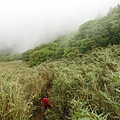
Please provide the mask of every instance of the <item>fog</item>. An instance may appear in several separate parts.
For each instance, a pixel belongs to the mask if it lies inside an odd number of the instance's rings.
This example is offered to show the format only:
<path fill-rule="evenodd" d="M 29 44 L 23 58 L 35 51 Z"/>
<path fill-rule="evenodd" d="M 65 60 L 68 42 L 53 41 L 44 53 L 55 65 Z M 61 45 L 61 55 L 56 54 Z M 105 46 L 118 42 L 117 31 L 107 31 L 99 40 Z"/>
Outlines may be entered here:
<path fill-rule="evenodd" d="M 102 15 L 106 15 L 110 8 L 110 7 L 114 7 L 118 5 L 119 2 L 120 4 L 120 0 L 0 0 L 0 47 L 5 46 L 9 47 L 13 47 L 16 52 L 23 52 L 34 47 L 34 46 L 48 42 L 58 36 L 61 35 L 68 33 L 76 29 L 83 23 L 96 17 L 98 13 L 101 13 Z"/>

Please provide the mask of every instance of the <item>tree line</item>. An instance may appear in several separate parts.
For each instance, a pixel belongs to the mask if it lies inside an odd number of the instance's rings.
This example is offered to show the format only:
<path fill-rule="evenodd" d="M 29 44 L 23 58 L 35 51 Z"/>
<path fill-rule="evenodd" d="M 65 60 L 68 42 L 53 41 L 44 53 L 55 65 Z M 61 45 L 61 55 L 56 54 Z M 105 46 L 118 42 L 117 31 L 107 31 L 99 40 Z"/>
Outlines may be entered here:
<path fill-rule="evenodd" d="M 68 35 L 60 36 L 51 42 L 44 44 L 38 46 L 33 49 L 27 51 L 23 53 L 19 57 L 19 55 L 14 56 L 10 59 L 11 56 L 10 56 L 3 54 L 0 60 L 1 61 L 7 60 L 6 61 L 17 59 L 21 59 L 26 62 L 31 66 L 33 66 L 41 64 L 43 62 L 48 61 L 52 61 L 57 60 L 63 58 L 71 60 L 72 59 L 77 58 L 75 57 L 80 55 L 78 54 L 84 54 L 96 48 L 101 47 L 105 47 L 109 45 L 120 44 L 120 6 L 118 5 L 110 10 L 106 16 L 102 16 L 96 19 L 88 21 L 80 26 L 79 25 L 79 30 L 75 33 L 71 35 Z"/>

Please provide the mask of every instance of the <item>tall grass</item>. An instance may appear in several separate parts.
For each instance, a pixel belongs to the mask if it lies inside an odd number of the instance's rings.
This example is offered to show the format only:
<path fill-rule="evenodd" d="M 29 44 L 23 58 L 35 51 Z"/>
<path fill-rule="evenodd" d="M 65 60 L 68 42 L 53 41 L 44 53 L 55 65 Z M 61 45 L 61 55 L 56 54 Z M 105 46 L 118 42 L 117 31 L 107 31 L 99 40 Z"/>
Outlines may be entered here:
<path fill-rule="evenodd" d="M 53 99 L 55 103 L 54 110 L 54 114 L 58 114 L 55 116 L 59 116 L 59 119 L 67 119 L 67 117 L 69 117 L 73 120 L 77 120 L 83 118 L 91 119 L 96 120 L 100 119 L 103 120 L 118 120 L 120 117 L 120 93 L 119 95 L 120 89 L 120 47 L 119 45 L 117 46 L 109 47 L 105 49 L 100 48 L 101 50 L 97 49 L 91 53 L 84 55 L 84 57 L 70 62 L 68 61 L 58 61 L 51 64 L 54 66 L 54 77 L 52 89 L 53 93 Z"/>
<path fill-rule="evenodd" d="M 30 120 L 28 119 L 32 116 L 33 110 L 37 109 L 36 108 L 36 104 L 40 103 L 40 99 L 39 98 L 41 94 L 41 91 L 42 87 L 45 83 L 44 79 L 42 74 L 39 74 L 40 71 L 36 71 L 34 68 L 30 68 L 25 64 L 21 61 L 14 61 L 16 62 L 0 63 L 0 116 L 2 120 Z"/>
<path fill-rule="evenodd" d="M 38 109 L 40 110 L 40 101 L 44 95 L 48 94 L 51 101 L 53 105 L 52 109 L 47 111 L 46 116 L 47 119 L 56 120 L 68 120 L 66 119 L 77 120 L 119 120 L 120 116 L 120 45 L 113 46 L 109 46 L 108 48 L 99 48 L 95 50 L 90 53 L 86 54 L 81 58 L 77 58 L 71 61 L 63 59 L 57 61 L 51 62 L 46 62 L 38 66 L 31 68 L 29 68 L 26 64 L 21 61 L 7 62 L 0 63 L 0 119 L 5 120 L 28 120 L 32 118 L 35 114 Z"/>

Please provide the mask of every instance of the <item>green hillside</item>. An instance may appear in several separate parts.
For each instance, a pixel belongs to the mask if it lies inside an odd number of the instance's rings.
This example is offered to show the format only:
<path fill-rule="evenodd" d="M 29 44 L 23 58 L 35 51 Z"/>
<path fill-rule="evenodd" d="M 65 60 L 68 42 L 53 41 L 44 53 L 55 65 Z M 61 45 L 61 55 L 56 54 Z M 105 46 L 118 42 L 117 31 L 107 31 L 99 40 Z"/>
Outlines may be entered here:
<path fill-rule="evenodd" d="M 36 120 L 42 119 L 41 116 L 41 112 L 42 108 L 40 102 L 44 95 L 48 94 L 49 98 L 53 105 L 52 109 L 47 111 L 46 118 L 52 120 L 67 120 L 68 118 L 72 120 L 119 120 L 120 116 L 120 45 L 115 45 L 113 46 L 109 46 L 105 48 L 97 48 L 91 52 L 85 55 L 81 58 L 78 57 L 76 60 L 69 61 L 65 59 L 60 60 L 51 62 L 47 62 L 42 63 L 38 66 L 30 68 L 30 67 L 21 61 L 7 62 L 1 62 L 0 65 L 0 108 L 0 118 L 3 120 L 33 120 L 33 118 Z"/>
<path fill-rule="evenodd" d="M 89 21 L 80 26 L 78 31 L 74 33 L 67 35 L 61 36 L 50 42 L 49 43 L 40 45 L 33 49 L 29 50 L 25 52 L 21 55 L 17 54 L 11 58 L 11 54 L 5 54 L 0 56 L 0 120 L 46 120 L 66 120 L 119 120 L 120 116 L 120 5 L 110 10 L 106 17 Z M 47 110 L 45 114 L 45 119 L 43 116 L 43 112 L 42 112 L 44 108 L 41 104 L 41 99 L 46 95 L 48 95 L 53 107 Z"/>
<path fill-rule="evenodd" d="M 30 66 L 38 65 L 47 60 L 53 61 L 56 60 L 63 58 L 73 59 L 80 54 L 84 54 L 97 47 L 106 47 L 107 45 L 111 45 L 120 44 L 120 8 L 119 4 L 118 6 L 110 10 L 106 17 L 89 21 L 80 26 L 78 31 L 74 34 L 70 35 L 66 35 L 58 37 L 57 39 L 47 44 L 44 44 L 37 47 L 32 50 L 26 51 L 23 55 L 23 60 L 27 62 Z"/>

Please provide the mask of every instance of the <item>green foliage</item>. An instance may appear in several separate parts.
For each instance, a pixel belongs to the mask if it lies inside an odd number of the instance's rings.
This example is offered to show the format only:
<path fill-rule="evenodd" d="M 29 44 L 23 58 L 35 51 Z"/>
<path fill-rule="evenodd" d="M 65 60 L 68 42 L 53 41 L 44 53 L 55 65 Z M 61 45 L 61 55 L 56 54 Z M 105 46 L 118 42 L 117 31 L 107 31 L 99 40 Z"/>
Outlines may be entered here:
<path fill-rule="evenodd" d="M 119 120 L 120 116 L 120 46 L 119 42 L 120 34 L 120 26 L 119 28 L 120 20 L 119 16 L 120 14 L 120 7 L 118 6 L 109 12 L 107 16 L 97 20 L 88 21 L 80 27 L 78 32 L 73 36 L 63 36 L 59 37 L 54 41 L 47 44 L 40 45 L 32 50 L 26 51 L 23 55 L 23 60 L 29 64 L 29 67 L 25 62 L 20 61 L 8 62 L 1 62 L 0 65 L 0 115 L 0 119 L 5 120 L 28 120 L 35 116 L 36 111 L 39 110 L 41 111 L 40 102 L 44 95 L 48 94 L 49 98 L 53 105 L 52 109 L 46 112 L 46 118 L 56 120 L 65 120 L 69 119 L 76 120 Z M 35 66 L 30 68 L 30 66 Z M 87 54 L 80 54 L 85 53 Z"/>
<path fill-rule="evenodd" d="M 110 11 L 106 16 L 99 19 L 92 20 L 85 23 L 80 26 L 78 31 L 76 33 L 69 35 L 61 36 L 59 37 L 55 40 L 49 43 L 41 45 L 37 47 L 32 50 L 26 51 L 28 52 L 23 53 L 23 60 L 27 62 L 30 66 L 38 65 L 48 60 L 52 61 L 61 59 L 62 58 L 66 58 L 70 60 L 75 59 L 76 59 L 76 56 L 81 53 L 86 53 L 98 47 L 106 47 L 111 44 L 112 45 L 116 44 L 120 44 L 120 7 L 118 6 L 114 8 L 110 10 Z"/>
<path fill-rule="evenodd" d="M 33 65 L 37 65 L 47 60 L 49 60 L 50 56 L 51 56 L 51 52 L 47 49 L 40 49 L 42 50 L 37 50 L 35 51 L 31 54 L 29 60 L 30 58 L 29 64 Z"/>
<path fill-rule="evenodd" d="M 16 61 L 12 62 L 1 62 L 0 65 L 0 73 L 1 73 L 0 76 L 0 119 L 5 120 L 29 120 L 33 115 L 34 110 L 36 110 L 36 105 L 40 104 L 40 102 L 41 90 L 43 95 L 43 91 L 42 88 L 47 84 L 48 80 L 52 78 L 51 74 L 47 74 L 49 71 L 47 73 L 43 73 L 47 71 L 45 71 L 45 67 L 43 65 L 40 69 L 42 70 L 40 72 L 37 67 L 35 70 L 34 68 L 34 70 L 30 68 L 24 63 L 21 61 Z M 47 78 L 47 83 L 46 81 Z"/>
<path fill-rule="evenodd" d="M 54 41 L 47 44 L 44 44 L 37 47 L 32 50 L 27 51 L 24 53 L 23 54 L 23 61 L 25 61 L 31 66 L 39 65 L 40 64 L 45 61 L 50 60 L 54 60 L 63 58 L 64 49 L 64 45 L 61 44 L 62 39 L 63 39 L 67 36 L 62 36 L 60 37 L 59 37 Z"/>
<path fill-rule="evenodd" d="M 59 115 L 59 119 L 68 119 L 65 117 L 69 117 L 73 120 L 83 119 L 98 120 L 108 120 L 106 119 L 112 120 L 116 119 L 118 120 L 120 116 L 120 107 L 119 100 L 120 94 L 119 96 L 120 79 L 119 75 L 120 75 L 119 71 L 120 69 L 120 64 L 119 60 L 120 60 L 119 54 L 120 49 L 120 45 L 117 46 L 109 47 L 105 49 L 100 48 L 95 50 L 91 53 L 82 57 L 83 58 L 79 59 L 75 62 L 76 61 L 57 61 L 53 63 L 51 69 L 53 69 L 54 73 L 54 77 L 52 87 L 52 91 L 54 103 L 54 113 L 58 113 L 56 118 L 57 120 Z"/>
<path fill-rule="evenodd" d="M 21 120 L 23 119 L 27 120 L 35 117 L 35 113 L 37 110 L 41 110 L 40 105 L 41 100 L 44 95 L 48 94 L 50 100 L 53 105 L 52 109 L 46 112 L 46 118 L 56 120 L 66 119 L 79 120 L 85 119 L 92 120 L 119 120 L 120 114 L 120 104 L 119 100 L 120 96 L 120 53 L 120 45 L 116 45 L 112 46 L 108 46 L 107 48 L 97 48 L 88 54 L 83 55 L 83 57 L 75 60 L 69 61 L 65 59 L 61 59 L 57 61 L 52 62 L 46 62 L 42 63 L 38 66 L 30 68 L 26 64 L 21 61 L 7 62 L 1 62 L 0 65 L 2 69 L 0 69 L 1 74 L 0 75 L 0 116 L 2 120 L 10 120 L 17 119 Z"/>
<path fill-rule="evenodd" d="M 74 41 L 79 40 L 80 44 L 79 42 L 80 50 L 81 52 L 85 52 L 92 49 L 93 48 L 100 46 L 105 47 L 110 44 L 119 44 L 120 42 L 119 38 L 120 38 L 120 8 L 118 5 L 117 7 L 113 8 L 111 13 L 110 11 L 107 16 L 102 18 L 98 20 L 93 20 L 89 21 L 84 24 L 80 26 L 78 33 L 77 32 L 74 38 L 72 43 L 71 41 L 71 45 L 74 46 L 75 46 Z M 83 44 L 81 40 L 85 41 L 83 42 Z"/>

